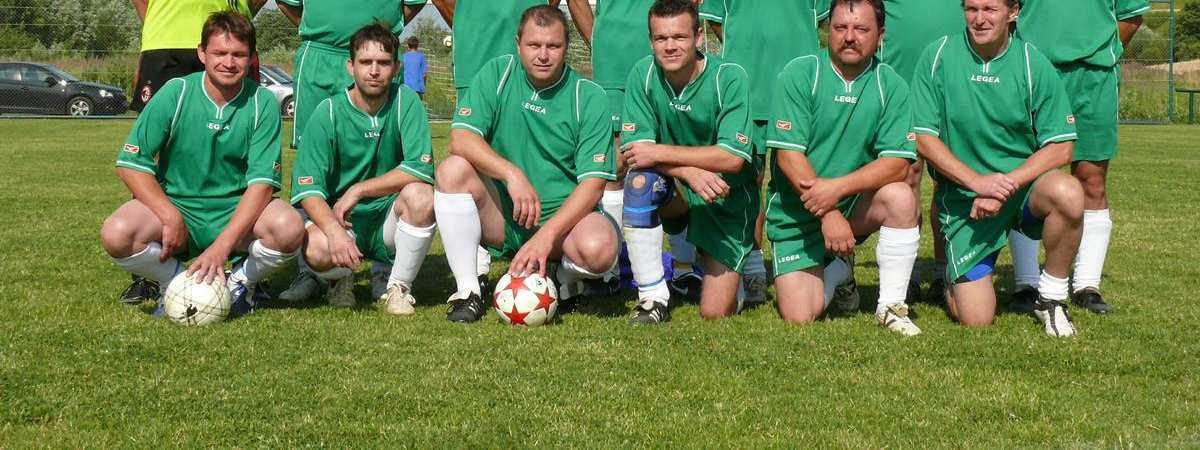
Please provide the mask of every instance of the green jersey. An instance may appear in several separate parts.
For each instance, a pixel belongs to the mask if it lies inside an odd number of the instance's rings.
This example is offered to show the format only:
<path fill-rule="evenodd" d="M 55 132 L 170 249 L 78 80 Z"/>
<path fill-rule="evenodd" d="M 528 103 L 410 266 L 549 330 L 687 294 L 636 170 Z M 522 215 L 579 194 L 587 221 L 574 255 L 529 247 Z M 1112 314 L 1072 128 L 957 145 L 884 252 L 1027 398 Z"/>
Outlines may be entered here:
<path fill-rule="evenodd" d="M 452 32 L 454 45 L 453 54 L 455 88 L 466 88 L 483 66 L 492 59 L 505 54 L 516 54 L 515 39 L 522 13 L 530 7 L 549 4 L 547 0 L 456 0 L 454 11 L 454 24 Z"/>
<path fill-rule="evenodd" d="M 397 36 L 401 34 L 404 24 L 403 5 L 423 5 L 426 0 L 276 0 L 287 5 L 303 8 L 299 30 L 300 38 L 304 41 L 313 42 L 344 50 L 348 49 L 353 34 L 363 27 L 377 21 L 387 24 Z"/>
<path fill-rule="evenodd" d="M 1072 141 L 1076 139 L 1075 120 L 1068 97 L 1054 67 L 1033 45 L 1013 36 L 1004 52 L 985 62 L 971 46 L 966 32 L 937 39 L 927 48 L 920 59 L 912 88 L 914 100 L 914 129 L 916 133 L 939 137 L 960 161 L 981 174 L 1007 173 L 1017 168 L 1037 150 L 1052 142 Z M 943 186 L 950 186 L 954 183 L 934 173 Z M 966 195 L 972 195 L 962 187 L 956 187 Z"/>
<path fill-rule="evenodd" d="M 165 49 L 195 49 L 200 43 L 203 25 L 210 14 L 221 11 L 233 10 L 248 17 L 254 17 L 248 0 L 150 0 L 147 5 L 141 36 L 141 51 Z"/>
<path fill-rule="evenodd" d="M 960 33 L 966 26 L 965 17 L 960 0 L 885 0 L 885 34 L 877 55 L 879 59 L 893 67 L 907 82 L 911 82 L 917 62 L 925 48 L 936 39 L 943 36 Z"/>
<path fill-rule="evenodd" d="M 786 64 L 794 58 L 815 53 L 819 50 L 818 23 L 829 14 L 830 0 L 799 0 L 777 1 L 751 0 L 708 0 L 701 4 L 700 15 L 702 19 L 722 24 L 723 39 L 722 58 L 745 68 L 750 77 L 750 103 L 754 120 L 769 120 L 773 96 L 772 91 L 776 77 Z"/>
<path fill-rule="evenodd" d="M 606 89 L 623 89 L 629 72 L 635 63 L 652 52 L 649 41 L 648 12 L 654 0 L 597 0 L 592 37 L 592 52 L 593 80 Z"/>
<path fill-rule="evenodd" d="M 548 88 L 537 89 L 531 84 L 521 62 L 513 55 L 503 55 L 486 63 L 472 81 L 468 95 L 461 102 L 451 127 L 476 133 L 483 137 L 499 155 L 517 166 L 529 178 L 540 198 L 542 209 L 541 219 L 543 223 L 555 212 L 582 181 L 593 178 L 616 181 L 616 165 L 612 139 L 611 120 L 604 91 L 600 86 L 566 67 L 560 79 Z M 497 181 L 504 210 L 511 210 L 512 202 L 501 182 Z"/>
<path fill-rule="evenodd" d="M 912 132 L 908 85 L 892 68 L 873 59 L 867 69 L 851 80 L 845 80 L 835 67 L 826 52 L 795 58 L 778 77 L 777 96 L 767 138 L 767 146 L 778 151 L 799 151 L 804 153 L 819 178 L 835 178 L 849 174 L 879 158 L 892 157 L 916 160 L 915 136 Z M 783 213 L 782 221 L 815 221 L 815 217 L 803 207 L 804 203 L 783 174 L 775 169 L 769 188 L 769 218 L 774 222 L 776 210 Z"/>
<path fill-rule="evenodd" d="M 360 109 L 352 102 L 349 91 L 326 99 L 318 105 L 306 127 L 293 172 L 291 203 L 297 204 L 306 197 L 321 197 L 332 205 L 355 183 L 382 176 L 393 170 L 400 170 L 427 183 L 433 183 L 433 167 L 431 134 L 425 108 L 417 95 L 407 87 L 393 84 L 388 101 L 376 114 L 370 115 Z M 392 203 L 388 195 L 360 203 L 355 209 L 377 209 L 377 202 Z"/>
<path fill-rule="evenodd" d="M 1055 64 L 1079 62 L 1102 67 L 1115 67 L 1123 52 L 1117 27 L 1117 21 L 1142 15 L 1150 9 L 1149 0 L 1079 0 L 1073 1 L 1051 0 L 1024 0 L 1020 12 L 1017 33 L 1021 38 L 1035 45 Z"/>
<path fill-rule="evenodd" d="M 721 174 L 728 184 L 735 186 L 753 182 L 755 178 L 752 157 L 754 151 L 750 141 L 751 123 L 748 93 L 748 76 L 741 66 L 712 55 L 705 55 L 700 63 L 704 65 L 701 73 L 677 94 L 670 85 L 664 72 L 652 56 L 645 57 L 635 65 L 628 77 L 621 135 L 625 147 L 637 142 L 647 142 L 683 146 L 717 146 L 745 160 L 742 171 L 736 174 Z"/>
<path fill-rule="evenodd" d="M 116 161 L 116 166 L 155 175 L 167 197 L 202 203 L 236 203 L 249 185 L 266 184 L 277 190 L 281 187 L 281 126 L 278 103 L 270 92 L 248 79 L 243 81 L 240 92 L 223 106 L 217 106 L 204 89 L 205 72 L 199 72 L 170 80 L 157 92 L 137 119 Z"/>

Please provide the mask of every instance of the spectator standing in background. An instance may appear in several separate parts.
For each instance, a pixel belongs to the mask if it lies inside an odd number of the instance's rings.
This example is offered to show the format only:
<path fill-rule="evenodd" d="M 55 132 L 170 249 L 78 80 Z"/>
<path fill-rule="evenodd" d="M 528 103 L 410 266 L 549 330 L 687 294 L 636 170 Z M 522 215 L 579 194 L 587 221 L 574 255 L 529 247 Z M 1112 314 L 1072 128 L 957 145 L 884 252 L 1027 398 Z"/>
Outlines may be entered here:
<path fill-rule="evenodd" d="M 423 101 L 428 75 L 428 64 L 426 56 L 423 52 L 419 50 L 419 39 L 414 36 L 407 38 L 406 43 L 408 50 L 403 55 L 402 63 L 403 67 L 403 79 L 405 84 L 419 95 Z"/>

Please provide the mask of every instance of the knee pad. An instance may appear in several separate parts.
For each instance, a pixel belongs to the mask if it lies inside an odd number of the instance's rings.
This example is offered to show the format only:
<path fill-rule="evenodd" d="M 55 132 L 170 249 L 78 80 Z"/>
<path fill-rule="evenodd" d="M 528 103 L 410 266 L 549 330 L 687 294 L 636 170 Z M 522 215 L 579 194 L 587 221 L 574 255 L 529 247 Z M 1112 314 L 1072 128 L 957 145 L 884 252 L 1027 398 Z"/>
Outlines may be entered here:
<path fill-rule="evenodd" d="M 652 170 L 633 170 L 626 176 L 624 190 L 623 221 L 625 226 L 636 228 L 652 228 L 660 225 L 660 218 L 657 210 L 672 199 L 674 195 L 674 183 L 671 178 L 665 177 Z"/>
<path fill-rule="evenodd" d="M 994 273 L 996 263 L 999 252 L 997 251 L 984 258 L 984 259 L 966 272 L 961 278 L 965 282 L 971 282 L 976 281 Z"/>

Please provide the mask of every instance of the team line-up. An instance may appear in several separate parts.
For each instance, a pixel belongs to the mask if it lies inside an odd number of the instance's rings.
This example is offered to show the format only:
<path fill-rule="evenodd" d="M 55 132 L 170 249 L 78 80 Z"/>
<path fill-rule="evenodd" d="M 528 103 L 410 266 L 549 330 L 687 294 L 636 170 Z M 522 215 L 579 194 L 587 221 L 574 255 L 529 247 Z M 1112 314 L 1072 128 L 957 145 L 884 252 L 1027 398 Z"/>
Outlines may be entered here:
<path fill-rule="evenodd" d="M 401 26 L 425 1 L 365 0 L 353 8 L 340 1 L 280 0 L 280 7 L 299 25 L 302 42 L 296 56 L 295 162 L 289 200 L 274 197 L 283 186 L 280 108 L 270 93 L 248 78 L 256 32 L 243 11 L 206 14 L 195 55 L 203 69 L 145 89 L 141 114 L 117 155 L 116 173 L 132 194 L 102 225 L 100 242 L 118 266 L 163 287 L 181 273 L 228 288 L 234 316 L 254 311 L 256 283 L 294 260 L 301 270 L 281 299 L 304 299 L 324 289 L 331 305 L 353 306 L 353 269 L 372 260 L 372 283 L 388 314 L 414 314 L 412 288 L 437 229 L 456 285 L 448 299 L 449 321 L 476 322 L 489 310 L 491 256 L 511 257 L 510 274 L 538 273 L 554 281 L 564 307 L 594 295 L 619 293 L 619 259 L 624 246 L 638 295 L 630 323 L 653 324 L 669 321 L 671 294 L 698 299 L 700 316 L 714 319 L 736 314 L 748 303 L 765 302 L 768 279 L 760 245 L 770 239 L 778 313 L 789 322 L 817 320 L 833 303 L 858 308 L 853 273 L 855 247 L 874 233 L 879 276 L 877 324 L 903 335 L 920 334 L 907 308 L 922 295 L 915 265 L 922 214 L 920 183 L 926 163 L 935 185 L 929 212 L 936 265 L 928 295 L 966 327 L 991 324 L 998 304 L 992 280 L 999 251 L 1011 247 L 1017 288 L 1012 305 L 1035 315 L 1050 336 L 1075 336 L 1068 301 L 1101 315 L 1111 310 L 1098 289 L 1112 226 L 1106 199 L 1107 163 L 1116 156 L 1119 56 L 1149 7 L 1147 0 L 813 0 L 780 2 L 747 0 L 629 0 L 569 1 L 570 20 L 554 1 L 434 0 L 453 32 L 457 104 L 446 158 L 435 162 L 428 116 L 419 94 L 398 82 Z M 591 80 L 566 65 L 571 19 L 593 54 Z M 721 55 L 701 52 L 704 20 L 724 43 Z M 828 29 L 828 49 L 818 47 L 818 27 Z M 674 263 L 663 262 L 664 233 L 671 246 Z"/>

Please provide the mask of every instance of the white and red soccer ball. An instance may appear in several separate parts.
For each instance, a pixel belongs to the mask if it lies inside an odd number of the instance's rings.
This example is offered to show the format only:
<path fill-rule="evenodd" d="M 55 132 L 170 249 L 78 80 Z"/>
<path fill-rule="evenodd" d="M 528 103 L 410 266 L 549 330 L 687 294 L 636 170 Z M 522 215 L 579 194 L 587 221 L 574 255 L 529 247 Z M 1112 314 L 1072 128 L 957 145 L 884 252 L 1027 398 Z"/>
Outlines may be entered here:
<path fill-rule="evenodd" d="M 552 281 L 536 273 L 522 275 L 506 274 L 498 281 L 493 297 L 493 306 L 500 318 L 506 323 L 519 326 L 540 326 L 550 321 L 556 313 L 557 305 L 557 293 Z"/>

